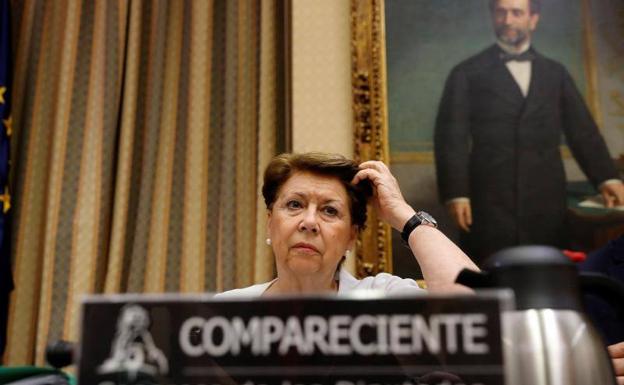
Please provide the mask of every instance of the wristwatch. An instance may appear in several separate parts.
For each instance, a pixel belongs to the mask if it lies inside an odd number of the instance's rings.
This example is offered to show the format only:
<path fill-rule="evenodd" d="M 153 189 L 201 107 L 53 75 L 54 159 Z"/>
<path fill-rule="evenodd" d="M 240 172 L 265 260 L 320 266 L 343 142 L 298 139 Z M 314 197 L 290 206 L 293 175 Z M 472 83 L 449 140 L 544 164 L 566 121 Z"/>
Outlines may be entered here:
<path fill-rule="evenodd" d="M 420 225 L 427 225 L 432 227 L 437 228 L 437 222 L 431 215 L 426 212 L 422 211 L 418 211 L 407 221 L 401 233 L 401 237 L 404 242 L 407 246 L 409 237 L 413 230 Z"/>

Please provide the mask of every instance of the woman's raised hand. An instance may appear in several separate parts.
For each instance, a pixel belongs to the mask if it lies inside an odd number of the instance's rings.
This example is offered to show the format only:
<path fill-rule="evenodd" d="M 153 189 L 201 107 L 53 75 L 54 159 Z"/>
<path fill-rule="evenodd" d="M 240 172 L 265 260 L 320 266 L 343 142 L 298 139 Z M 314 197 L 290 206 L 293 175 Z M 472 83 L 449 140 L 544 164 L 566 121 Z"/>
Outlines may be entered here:
<path fill-rule="evenodd" d="M 391 173 L 389 169 L 383 162 L 377 161 L 365 161 L 358 166 L 362 169 L 353 177 L 352 184 L 356 184 L 365 179 L 369 179 L 372 184 L 374 193 L 373 200 L 373 204 L 381 219 L 388 223 L 398 231 L 402 231 L 403 227 L 410 217 L 414 216 L 415 210 L 409 206 L 403 197 L 396 179 Z"/>

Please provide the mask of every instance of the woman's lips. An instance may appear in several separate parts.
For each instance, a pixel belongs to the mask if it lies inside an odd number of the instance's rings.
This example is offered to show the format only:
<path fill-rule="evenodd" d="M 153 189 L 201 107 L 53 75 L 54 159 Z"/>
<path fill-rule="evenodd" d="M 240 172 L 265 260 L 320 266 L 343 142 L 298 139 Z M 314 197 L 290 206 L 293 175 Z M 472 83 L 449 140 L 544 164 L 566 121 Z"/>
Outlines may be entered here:
<path fill-rule="evenodd" d="M 293 248 L 298 249 L 304 251 L 309 251 L 318 253 L 319 252 L 317 248 L 310 244 L 304 243 L 298 243 L 294 245 Z"/>

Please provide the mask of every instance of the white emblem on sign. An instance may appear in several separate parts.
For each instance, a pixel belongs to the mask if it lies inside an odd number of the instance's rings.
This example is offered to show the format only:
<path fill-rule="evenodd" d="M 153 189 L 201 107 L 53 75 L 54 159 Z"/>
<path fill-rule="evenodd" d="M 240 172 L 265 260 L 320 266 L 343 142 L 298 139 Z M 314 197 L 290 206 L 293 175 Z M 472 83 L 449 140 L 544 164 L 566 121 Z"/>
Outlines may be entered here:
<path fill-rule="evenodd" d="M 104 374 L 122 372 L 127 372 L 130 378 L 134 380 L 139 372 L 151 375 L 165 375 L 168 371 L 168 362 L 161 350 L 157 348 L 148 329 L 150 322 L 148 312 L 138 305 L 130 304 L 122 307 L 117 323 L 117 330 L 112 344 L 110 357 L 103 362 L 98 368 L 98 374 Z"/>

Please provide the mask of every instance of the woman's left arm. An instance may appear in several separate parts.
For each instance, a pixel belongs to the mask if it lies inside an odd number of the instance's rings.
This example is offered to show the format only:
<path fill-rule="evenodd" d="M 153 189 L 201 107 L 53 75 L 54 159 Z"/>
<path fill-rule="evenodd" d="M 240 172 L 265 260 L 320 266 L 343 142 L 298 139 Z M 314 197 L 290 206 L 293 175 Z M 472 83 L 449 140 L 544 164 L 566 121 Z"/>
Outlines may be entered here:
<path fill-rule="evenodd" d="M 428 288 L 431 292 L 468 292 L 472 290 L 453 282 L 463 267 L 478 271 L 479 269 L 467 255 L 441 232 L 437 229 L 428 225 L 421 225 L 416 227 L 409 237 L 409 246 L 419 264 Z M 405 224 L 416 212 L 404 199 L 396 179 L 384 163 L 377 161 L 368 161 L 359 165 L 361 169 L 356 175 L 351 183 L 357 184 L 360 180 L 370 179 L 374 189 L 373 203 L 381 219 L 389 224 L 398 231 L 402 231 Z"/>

